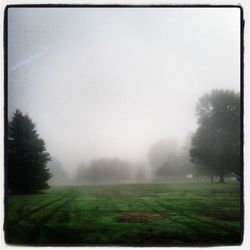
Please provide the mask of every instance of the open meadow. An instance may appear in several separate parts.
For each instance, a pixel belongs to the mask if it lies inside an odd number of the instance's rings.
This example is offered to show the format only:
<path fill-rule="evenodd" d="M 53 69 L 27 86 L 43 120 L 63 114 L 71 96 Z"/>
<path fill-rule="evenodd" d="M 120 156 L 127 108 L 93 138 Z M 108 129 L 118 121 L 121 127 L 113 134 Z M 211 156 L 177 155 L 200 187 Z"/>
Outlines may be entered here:
<path fill-rule="evenodd" d="M 89 186 L 53 187 L 43 193 L 35 195 L 8 195 L 7 210 L 5 225 L 7 230 L 6 239 L 8 244 L 29 245 L 90 245 L 101 246 L 105 245 L 126 246 L 154 246 L 229 245 L 240 244 L 241 240 L 240 231 L 241 227 L 240 208 L 240 187 L 238 183 L 211 184 L 203 183 L 193 183 L 179 184 L 168 183 L 164 184 L 140 184 Z"/>

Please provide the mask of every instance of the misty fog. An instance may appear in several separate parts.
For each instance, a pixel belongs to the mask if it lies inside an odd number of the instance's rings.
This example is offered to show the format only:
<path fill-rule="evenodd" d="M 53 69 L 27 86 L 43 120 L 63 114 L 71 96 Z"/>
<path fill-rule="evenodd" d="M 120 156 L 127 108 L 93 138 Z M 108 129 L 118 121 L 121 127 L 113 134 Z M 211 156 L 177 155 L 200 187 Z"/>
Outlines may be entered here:
<path fill-rule="evenodd" d="M 193 167 L 189 155 L 190 137 L 197 127 L 195 108 L 200 97 L 213 89 L 228 89 L 240 92 L 240 9 L 206 8 L 201 9 L 179 8 L 10 8 L 8 14 L 8 119 L 17 108 L 28 114 L 36 124 L 38 133 L 45 141 L 47 150 L 53 158 L 48 165 L 53 175 L 49 185 L 138 182 L 172 180 L 186 180 L 193 176 Z"/>

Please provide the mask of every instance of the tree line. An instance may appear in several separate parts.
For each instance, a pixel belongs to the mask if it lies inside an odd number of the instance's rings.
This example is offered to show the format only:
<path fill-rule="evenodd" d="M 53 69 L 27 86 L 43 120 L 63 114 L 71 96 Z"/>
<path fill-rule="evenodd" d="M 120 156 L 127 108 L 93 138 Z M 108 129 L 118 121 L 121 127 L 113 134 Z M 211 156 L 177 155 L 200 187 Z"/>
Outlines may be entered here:
<path fill-rule="evenodd" d="M 102 158 L 93 160 L 88 164 L 81 163 L 76 173 L 76 178 L 77 184 L 107 184 L 118 183 L 139 182 L 148 180 L 148 175 L 146 169 L 142 163 L 134 163 L 116 158 Z"/>
<path fill-rule="evenodd" d="M 164 180 L 174 178 L 181 178 L 191 173 L 198 176 L 209 176 L 212 182 L 215 176 L 218 176 L 220 182 L 224 182 L 224 177 L 228 174 L 234 174 L 239 180 L 242 166 L 241 151 L 240 96 L 240 94 L 230 90 L 214 90 L 206 94 L 199 99 L 196 109 L 198 128 L 189 139 L 187 143 L 180 148 L 174 140 L 162 140 L 154 144 L 149 148 L 148 157 L 152 175 L 156 178 Z M 49 187 L 48 182 L 52 176 L 51 169 L 55 173 L 62 171 L 61 178 L 65 180 L 66 176 L 63 172 L 61 165 L 58 171 L 56 167 L 59 163 L 50 164 L 50 170 L 47 163 L 52 159 L 46 149 L 44 140 L 40 138 L 36 130 L 36 126 L 28 115 L 23 113 L 17 109 L 8 123 L 7 152 L 5 173 L 7 178 L 7 188 L 9 193 L 36 193 Z M 88 182 L 90 183 L 107 181 L 112 182 L 117 181 L 121 182 L 133 178 L 136 180 L 144 180 L 148 178 L 145 169 L 142 165 L 133 165 L 125 160 L 103 158 L 94 160 L 87 166 L 82 164 L 77 171 L 77 179 L 78 183 Z M 133 175 L 130 169 L 134 170 Z"/>

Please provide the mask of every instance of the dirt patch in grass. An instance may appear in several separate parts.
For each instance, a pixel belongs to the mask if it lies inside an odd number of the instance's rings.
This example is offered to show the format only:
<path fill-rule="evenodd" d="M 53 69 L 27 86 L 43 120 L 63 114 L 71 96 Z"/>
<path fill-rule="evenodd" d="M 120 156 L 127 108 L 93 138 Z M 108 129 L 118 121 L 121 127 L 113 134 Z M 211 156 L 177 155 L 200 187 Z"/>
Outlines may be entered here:
<path fill-rule="evenodd" d="M 124 212 L 123 214 L 122 212 L 120 219 L 119 217 L 119 222 L 126 223 L 150 223 L 158 221 L 163 219 L 167 217 L 168 215 L 167 213 L 163 212 Z"/>
<path fill-rule="evenodd" d="M 209 217 L 221 220 L 230 221 L 239 221 L 241 217 L 239 213 L 227 212 L 202 212 L 200 213 L 199 214 L 199 215 L 207 217 Z"/>

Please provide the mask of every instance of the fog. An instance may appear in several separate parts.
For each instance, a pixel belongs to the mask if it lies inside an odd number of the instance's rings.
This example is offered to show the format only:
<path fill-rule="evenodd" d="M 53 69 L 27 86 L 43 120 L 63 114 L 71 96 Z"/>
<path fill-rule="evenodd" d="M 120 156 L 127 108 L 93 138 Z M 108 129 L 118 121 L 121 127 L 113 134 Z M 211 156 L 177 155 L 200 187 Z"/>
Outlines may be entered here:
<path fill-rule="evenodd" d="M 187 136 L 197 128 L 195 109 L 198 99 L 205 93 L 213 89 L 225 89 L 240 90 L 240 9 L 222 8 L 73 8 L 10 8 L 8 12 L 8 111 L 9 119 L 14 111 L 18 108 L 29 115 L 36 124 L 39 135 L 46 143 L 47 150 L 59 164 L 72 178 L 82 165 L 86 169 L 102 163 L 116 162 L 133 170 L 129 172 L 131 180 L 147 179 L 150 174 L 150 167 L 149 151 L 159 141 L 167 143 L 170 149 L 176 149 L 176 156 L 182 153 L 182 163 L 187 161 L 187 150 L 182 150 L 186 144 Z"/>

